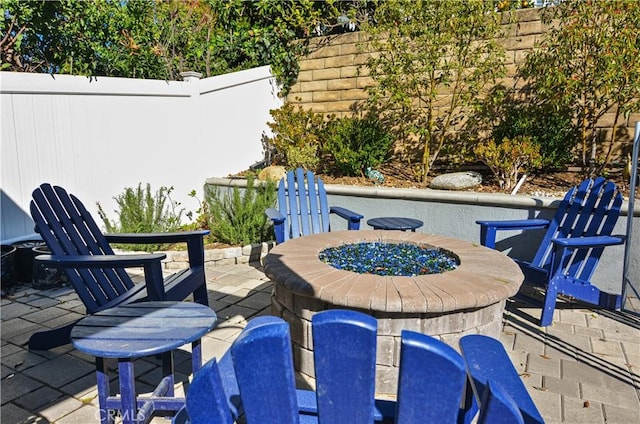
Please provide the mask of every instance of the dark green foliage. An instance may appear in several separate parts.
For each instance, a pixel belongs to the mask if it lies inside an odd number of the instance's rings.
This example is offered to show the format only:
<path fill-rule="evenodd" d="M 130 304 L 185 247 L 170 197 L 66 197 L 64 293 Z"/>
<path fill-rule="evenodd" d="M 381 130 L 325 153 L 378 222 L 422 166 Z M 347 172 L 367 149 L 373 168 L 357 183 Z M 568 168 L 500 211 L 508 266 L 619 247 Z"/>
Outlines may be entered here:
<path fill-rule="evenodd" d="M 274 121 L 268 124 L 275 135 L 268 140 L 282 158 L 283 164 L 291 168 L 303 167 L 305 169 L 317 170 L 321 168 L 351 176 L 360 176 L 367 167 L 375 167 L 388 159 L 393 140 L 392 136 L 379 121 L 377 112 L 371 111 L 362 117 L 356 116 L 337 119 L 333 114 L 325 115 L 294 106 L 288 102 L 281 107 L 270 111 Z"/>
<path fill-rule="evenodd" d="M 334 166 L 342 173 L 348 176 L 362 176 L 367 167 L 376 167 L 388 159 L 393 139 L 390 133 L 383 128 L 375 115 L 369 114 L 363 117 L 348 117 L 336 120 L 332 126 L 330 134 L 324 145 L 325 153 L 333 158 Z"/>
<path fill-rule="evenodd" d="M 247 245 L 264 241 L 273 240 L 272 229 L 265 214 L 266 209 L 275 205 L 276 196 L 275 183 L 270 180 L 261 185 L 255 186 L 253 177 L 248 177 L 246 188 L 242 194 L 237 186 L 230 192 L 224 193 L 218 189 L 205 193 L 204 212 L 211 234 L 216 241 L 233 245 Z"/>
<path fill-rule="evenodd" d="M 0 44 L 1 70 L 58 73 L 81 75 L 178 80 L 182 71 L 197 71 L 207 77 L 269 64 L 285 94 L 296 79 L 299 70 L 297 58 L 308 53 L 310 37 L 348 30 L 344 24 L 355 24 L 360 6 L 366 16 L 367 1 L 336 1 L 222 0 L 193 1 L 175 0 L 111 0 L 89 1 L 66 0 L 48 1 L 3 0 L 4 40 Z M 338 21 L 338 17 L 346 18 L 347 22 Z"/>
<path fill-rule="evenodd" d="M 493 140 L 514 139 L 518 136 L 528 136 L 535 144 L 539 145 L 542 158 L 542 167 L 547 168 L 561 168 L 572 160 L 574 149 L 579 143 L 579 132 L 572 120 L 570 112 L 566 110 L 555 110 L 528 104 L 521 104 L 505 109 L 505 114 L 503 118 L 493 129 Z"/>
<path fill-rule="evenodd" d="M 478 145 L 474 150 L 475 155 L 486 164 L 491 170 L 498 180 L 501 188 L 509 191 L 516 185 L 521 173 L 536 169 L 541 166 L 541 158 L 539 146 L 528 136 L 517 136 L 512 139 L 505 138 L 497 142 L 493 139 Z"/>
<path fill-rule="evenodd" d="M 273 136 L 267 139 L 268 144 L 274 147 L 281 164 L 291 168 L 317 169 L 320 162 L 318 152 L 322 140 L 326 139 L 329 126 L 334 119 L 333 114 L 325 118 L 321 113 L 316 113 L 311 110 L 305 110 L 301 106 L 295 107 L 290 103 L 286 103 L 278 109 L 269 110 L 274 122 L 266 123 L 273 130 Z"/>
<path fill-rule="evenodd" d="M 367 60 L 366 67 L 369 76 L 375 83 L 368 87 L 368 102 L 379 110 L 381 119 L 389 123 L 399 147 L 404 151 L 413 153 L 406 156 L 407 166 L 423 183 L 440 154 L 455 142 L 454 131 L 467 117 L 469 108 L 474 107 L 482 98 L 486 89 L 505 73 L 504 60 L 504 47 L 498 42 L 502 32 L 502 15 L 496 13 L 493 3 L 479 0 L 470 1 L 450 0 L 426 1 L 404 0 L 387 0 L 377 3 L 372 24 L 362 27 L 370 35 L 361 46 L 369 51 L 376 51 Z M 414 161 L 413 152 L 418 152 L 419 161 Z"/>
<path fill-rule="evenodd" d="M 152 195 L 150 184 L 146 184 L 145 190 L 140 182 L 137 189 L 127 187 L 123 193 L 114 198 L 118 205 L 119 209 L 115 211 L 118 215 L 118 223 L 110 221 L 98 202 L 98 213 L 103 222 L 108 233 L 153 233 L 172 232 L 178 230 L 181 224 L 182 209 L 176 210 L 179 204 L 171 199 L 170 194 L 174 187 L 162 187 Z M 131 250 L 156 251 L 160 249 L 161 245 L 155 244 L 128 244 L 116 246 Z"/>
<path fill-rule="evenodd" d="M 542 24 L 548 28 L 519 67 L 517 76 L 521 76 L 538 103 L 563 106 L 570 110 L 573 118 L 579 127 L 579 158 L 585 174 L 593 176 L 601 173 L 610 162 L 614 151 L 613 147 L 618 139 L 618 128 L 624 126 L 630 114 L 640 112 L 640 31 L 640 8 L 637 1 L 618 0 L 596 1 L 560 1 L 557 6 L 543 8 L 541 15 Z M 605 133 L 601 128 L 602 120 L 607 114 L 612 130 Z"/>

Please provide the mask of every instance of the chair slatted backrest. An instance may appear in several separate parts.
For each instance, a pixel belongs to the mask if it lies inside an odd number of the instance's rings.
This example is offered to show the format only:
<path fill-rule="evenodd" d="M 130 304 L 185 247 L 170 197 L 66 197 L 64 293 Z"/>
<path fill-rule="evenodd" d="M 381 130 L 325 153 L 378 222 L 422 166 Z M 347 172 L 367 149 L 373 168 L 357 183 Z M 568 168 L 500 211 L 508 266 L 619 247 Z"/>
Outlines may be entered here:
<path fill-rule="evenodd" d="M 333 310 L 332 313 L 317 313 L 312 318 L 312 333 L 314 348 L 314 362 L 316 382 L 317 403 L 319 422 L 328 424 L 332 423 L 371 424 L 374 419 L 376 349 L 377 319 L 354 311 L 340 310 Z"/>
<path fill-rule="evenodd" d="M 376 348 L 377 320 L 370 316 L 356 311 L 333 309 L 313 314 L 311 326 L 316 383 L 316 392 L 296 388 L 289 324 L 277 317 L 265 316 L 252 319 L 217 364 L 213 359 L 197 373 L 187 393 L 186 412 L 180 411 L 173 422 L 199 424 L 234 422 L 242 410 L 248 423 L 275 424 L 318 424 L 392 422 L 398 424 L 475 422 L 479 424 L 500 423 L 544 423 L 506 352 L 498 340 L 478 335 L 466 336 L 460 339 L 465 358 L 445 343 L 426 334 L 405 330 L 401 332 L 398 389 L 396 400 L 375 400 Z M 464 404 L 467 385 L 472 385 L 473 399 L 482 399 L 480 403 Z"/>
<path fill-rule="evenodd" d="M 246 421 L 258 423 L 282 423 L 315 422 L 328 424 L 339 423 L 372 423 L 375 419 L 375 373 L 377 322 L 373 317 L 354 311 L 328 310 L 314 314 L 312 320 L 317 410 L 305 412 L 300 409 L 296 393 L 292 351 L 288 324 L 280 319 L 262 319 L 257 323 L 250 323 L 231 346 L 231 355 Z M 403 424 L 422 422 L 457 423 L 461 416 L 461 405 L 466 379 L 466 371 L 461 355 L 443 342 L 421 333 L 402 331 L 398 399 L 396 403 L 396 423 Z M 191 388 L 187 396 L 195 396 Z"/>
<path fill-rule="evenodd" d="M 299 168 L 287 172 L 286 176 L 279 182 L 278 191 L 278 205 L 280 212 L 286 217 L 285 226 L 291 230 L 284 232 L 285 240 L 292 238 L 329 231 L 329 209 L 326 192 L 322 180 L 316 177 L 312 171 L 305 171 Z"/>
<path fill-rule="evenodd" d="M 598 177 L 594 179 L 587 179 L 578 186 L 569 190 L 561 202 L 533 260 L 532 265 L 550 270 L 551 253 L 553 248 L 552 239 L 604 235 L 611 235 L 612 231 L 619 216 L 622 203 L 622 196 L 613 182 Z M 566 274 L 581 280 L 588 281 L 593 273 L 604 248 L 582 250 L 573 255 L 569 255 L 562 266 Z"/>
<path fill-rule="evenodd" d="M 216 359 L 212 359 L 203 366 L 194 377 L 192 382 L 189 387 L 189 395 L 186 399 L 186 407 L 188 414 L 190 424 L 232 424 L 233 420 L 230 411 L 225 394 L 225 390 Z"/>
<path fill-rule="evenodd" d="M 295 380 L 289 328 L 288 323 L 271 321 L 261 325 L 256 325 L 244 330 L 231 346 L 231 352 L 238 385 L 245 415 L 248 423 L 298 424 L 298 410 L 295 387 Z"/>
<path fill-rule="evenodd" d="M 479 414 L 477 424 L 524 424 L 524 421 L 516 403 L 509 395 L 507 391 L 498 384 L 490 380 L 487 384 L 482 403 L 484 406 Z"/>
<path fill-rule="evenodd" d="M 42 183 L 32 194 L 33 199 L 30 204 L 31 215 L 36 225 L 37 230 L 51 251 L 53 255 L 112 255 L 114 252 L 95 222 L 80 200 L 66 192 L 63 188 Z M 69 280 L 85 305 L 89 314 L 98 310 L 102 306 L 128 291 L 134 284 L 124 269 L 117 268 L 113 269 L 67 269 L 66 272 Z"/>
<path fill-rule="evenodd" d="M 464 336 L 458 341 L 466 366 L 467 371 L 479 399 L 487 399 L 488 386 L 491 381 L 499 383 L 501 387 L 515 403 L 525 423 L 530 424 L 543 424 L 544 420 L 522 382 L 521 378 L 513 366 L 511 361 L 502 344 L 499 340 L 487 336 L 474 334 Z M 481 400 L 480 405 L 481 412 L 485 405 Z"/>
<path fill-rule="evenodd" d="M 454 349 L 437 339 L 421 333 L 403 330 L 401 334 L 400 369 L 396 418 L 396 424 L 408 424 L 421 422 L 446 423 L 456 423 L 461 413 L 460 409 L 466 380 L 466 370 L 462 357 Z"/>

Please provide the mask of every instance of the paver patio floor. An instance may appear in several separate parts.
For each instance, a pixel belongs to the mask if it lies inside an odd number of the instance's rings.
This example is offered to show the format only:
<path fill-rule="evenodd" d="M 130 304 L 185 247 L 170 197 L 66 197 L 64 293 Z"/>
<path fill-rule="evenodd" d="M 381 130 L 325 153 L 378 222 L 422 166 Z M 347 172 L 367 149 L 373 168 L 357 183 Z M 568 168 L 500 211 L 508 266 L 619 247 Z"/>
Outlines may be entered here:
<path fill-rule="evenodd" d="M 517 297 L 508 301 L 501 339 L 547 423 L 615 423 L 626 424 L 640 422 L 640 301 L 629 298 L 625 312 L 610 312 L 587 308 L 583 305 L 562 304 L 557 308 L 553 326 L 542 328 L 537 325 L 541 307 L 533 299 Z M 3 424 L 32 423 L 98 423 L 97 392 L 94 371 L 94 358 L 77 351 L 70 344 L 49 351 L 28 351 L 25 346 L 31 334 L 43 327 L 55 327 L 76 320 L 84 315 L 84 307 L 71 288 L 41 291 L 24 287 L 1 301 L 1 404 L 0 419 Z M 271 283 L 261 271 L 259 264 L 214 266 L 206 270 L 210 304 L 219 316 L 219 325 L 202 340 L 204 360 L 221 356 L 251 318 L 270 313 Z M 143 358 L 136 361 L 138 392 L 150 391 L 160 376 L 159 359 Z M 175 354 L 177 393 L 183 393 L 189 382 L 191 370 L 189 348 L 185 347 Z M 167 418 L 157 417 L 151 422 L 168 424 Z M 110 366 L 115 370 L 115 361 Z"/>

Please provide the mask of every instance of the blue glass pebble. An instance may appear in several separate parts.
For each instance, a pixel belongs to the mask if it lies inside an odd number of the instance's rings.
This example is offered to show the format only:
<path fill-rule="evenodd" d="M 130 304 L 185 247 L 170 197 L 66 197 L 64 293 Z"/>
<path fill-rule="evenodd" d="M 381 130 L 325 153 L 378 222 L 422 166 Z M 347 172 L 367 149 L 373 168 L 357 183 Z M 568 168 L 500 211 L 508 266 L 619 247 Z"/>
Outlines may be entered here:
<path fill-rule="evenodd" d="M 454 269 L 458 266 L 459 262 L 455 256 L 439 248 L 429 247 L 406 243 L 362 242 L 360 243 L 348 244 L 327 248 L 320 252 L 319 259 L 337 269 L 355 272 L 362 274 L 366 273 L 384 276 L 413 276 L 440 273 Z"/>

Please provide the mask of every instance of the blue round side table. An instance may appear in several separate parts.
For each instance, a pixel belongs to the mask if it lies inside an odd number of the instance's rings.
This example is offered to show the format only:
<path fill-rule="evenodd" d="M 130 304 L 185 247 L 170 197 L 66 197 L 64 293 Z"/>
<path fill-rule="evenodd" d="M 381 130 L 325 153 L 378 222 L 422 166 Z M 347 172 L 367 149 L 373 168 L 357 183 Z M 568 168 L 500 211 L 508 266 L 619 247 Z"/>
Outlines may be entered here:
<path fill-rule="evenodd" d="M 410 230 L 414 233 L 417 228 L 423 227 L 423 221 L 417 219 L 400 217 L 380 217 L 367 220 L 367 224 L 375 229 L 388 230 L 398 230 L 403 231 Z"/>
<path fill-rule="evenodd" d="M 205 305 L 187 302 L 142 302 L 110 308 L 84 318 L 75 325 L 71 333 L 71 342 L 76 349 L 96 357 L 96 372 L 101 424 L 114 423 L 114 411 L 121 410 L 123 424 L 149 422 L 155 410 L 176 412 L 183 406 L 186 400 L 174 396 L 173 350 L 188 343 L 192 343 L 192 370 L 194 374 L 200 369 L 202 363 L 201 348 L 201 338 L 215 326 L 217 319 L 215 312 Z M 137 398 L 135 387 L 134 359 L 158 354 L 162 357 L 162 379 L 152 394 L 142 399 Z M 105 358 L 118 358 L 118 366 L 120 395 L 110 396 L 109 379 Z"/>

